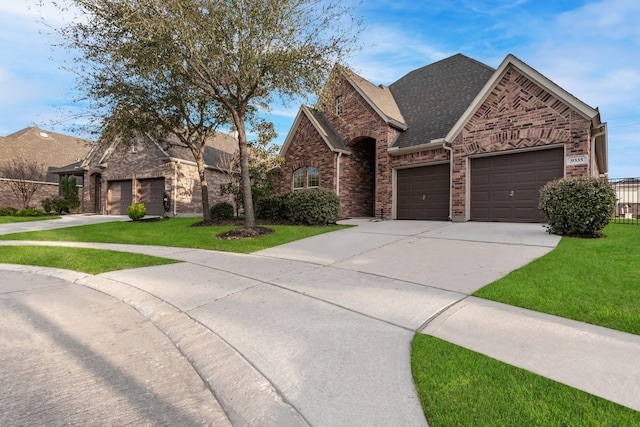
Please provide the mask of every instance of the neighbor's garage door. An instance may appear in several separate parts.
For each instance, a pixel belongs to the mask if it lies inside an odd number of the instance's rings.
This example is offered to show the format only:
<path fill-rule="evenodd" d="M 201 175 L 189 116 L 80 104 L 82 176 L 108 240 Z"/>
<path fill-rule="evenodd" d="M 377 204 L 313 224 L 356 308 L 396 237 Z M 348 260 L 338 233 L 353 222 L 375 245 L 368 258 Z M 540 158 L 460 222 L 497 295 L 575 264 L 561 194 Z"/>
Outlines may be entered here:
<path fill-rule="evenodd" d="M 146 208 L 146 215 L 164 215 L 163 200 L 163 195 L 165 187 L 165 182 L 164 178 L 155 178 L 153 179 L 148 179 L 140 180 L 140 202 L 144 204 Z"/>
<path fill-rule="evenodd" d="M 564 152 L 561 148 L 471 159 L 471 200 L 470 219 L 476 221 L 523 222 L 540 222 L 544 220 L 541 216 L 538 209 L 539 197 L 539 189 L 551 180 L 563 177 L 564 173 Z"/>
<path fill-rule="evenodd" d="M 430 220 L 447 220 L 449 216 L 449 207 L 450 169 L 448 164 L 428 166 L 397 170 L 397 219 Z"/>
<path fill-rule="evenodd" d="M 108 181 L 108 213 L 114 215 L 128 215 L 128 208 L 132 203 L 132 180 L 119 180 L 117 181 Z"/>

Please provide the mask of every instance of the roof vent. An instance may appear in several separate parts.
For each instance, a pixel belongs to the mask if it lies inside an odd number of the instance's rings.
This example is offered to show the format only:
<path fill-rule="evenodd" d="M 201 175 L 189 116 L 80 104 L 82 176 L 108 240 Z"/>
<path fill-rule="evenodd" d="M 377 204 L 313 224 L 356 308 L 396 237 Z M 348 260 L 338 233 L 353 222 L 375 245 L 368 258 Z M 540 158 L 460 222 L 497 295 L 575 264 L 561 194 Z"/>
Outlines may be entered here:
<path fill-rule="evenodd" d="M 48 134 L 44 132 L 40 132 L 39 135 L 43 138 L 48 138 L 49 136 Z"/>

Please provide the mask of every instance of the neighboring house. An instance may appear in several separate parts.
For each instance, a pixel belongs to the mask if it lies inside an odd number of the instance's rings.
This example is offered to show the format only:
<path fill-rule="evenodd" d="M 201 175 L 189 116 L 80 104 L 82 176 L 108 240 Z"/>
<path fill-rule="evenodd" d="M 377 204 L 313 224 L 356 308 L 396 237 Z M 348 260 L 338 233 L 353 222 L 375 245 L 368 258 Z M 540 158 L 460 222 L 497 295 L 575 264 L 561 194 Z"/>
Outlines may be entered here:
<path fill-rule="evenodd" d="M 31 202 L 31 207 L 41 208 L 41 200 L 48 197 L 57 197 L 59 193 L 59 184 L 60 174 L 56 172 L 61 168 L 71 163 L 81 161 L 91 149 L 93 143 L 87 140 L 44 130 L 37 127 L 29 127 L 4 137 L 0 137 L 0 162 L 9 161 L 16 158 L 20 158 L 43 165 L 47 171 L 47 175 L 40 188 L 34 195 Z M 16 208 L 22 208 L 8 186 L 6 177 L 0 177 L 0 206 L 12 206 Z M 82 180 L 78 179 L 77 184 L 82 186 Z"/>
<path fill-rule="evenodd" d="M 616 181 L 612 183 L 616 194 L 617 202 L 615 215 L 619 217 L 628 218 L 639 218 L 640 194 L 640 179 L 636 178 L 627 178 Z"/>
<path fill-rule="evenodd" d="M 590 107 L 512 55 L 508 55 L 496 70 L 461 54 L 448 58 L 411 72 L 389 86 L 376 86 L 349 70 L 336 67 L 317 110 L 302 106 L 281 150 L 285 163 L 285 177 L 280 186 L 281 191 L 323 187 L 340 195 L 340 213 L 342 217 L 377 217 L 426 220 L 539 222 L 539 188 L 551 179 L 585 175 L 598 176 L 607 173 L 607 127 L 601 120 L 598 110 Z"/>
<path fill-rule="evenodd" d="M 170 144 L 156 141 L 147 136 L 140 136 L 130 140 L 117 139 L 113 141 L 103 141 L 92 151 L 77 169 L 83 172 L 85 182 L 82 200 L 82 212 L 90 213 L 126 215 L 129 206 L 133 203 L 144 203 L 147 210 L 147 215 L 162 215 L 179 216 L 202 214 L 202 193 L 195 160 L 190 150 L 174 141 Z M 232 201 L 220 195 L 220 185 L 229 181 L 228 167 L 229 161 L 238 145 L 237 140 L 231 136 L 219 133 L 208 142 L 205 153 L 209 202 L 212 207 L 217 201 Z M 165 195 L 170 203 L 169 211 L 165 213 L 164 202 Z"/>

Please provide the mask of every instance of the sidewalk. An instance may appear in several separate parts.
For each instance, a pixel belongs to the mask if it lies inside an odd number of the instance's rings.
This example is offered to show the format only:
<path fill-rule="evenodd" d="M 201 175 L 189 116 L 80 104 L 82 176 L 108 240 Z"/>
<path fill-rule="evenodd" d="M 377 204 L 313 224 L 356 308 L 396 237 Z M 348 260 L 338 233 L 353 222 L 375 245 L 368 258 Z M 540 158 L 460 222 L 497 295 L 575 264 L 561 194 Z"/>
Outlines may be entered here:
<path fill-rule="evenodd" d="M 640 337 L 470 297 L 474 290 L 553 249 L 559 239 L 530 224 L 461 224 L 404 221 L 368 222 L 356 221 L 360 226 L 245 255 L 179 248 L 82 243 L 16 242 L 12 244 L 53 244 L 130 251 L 177 259 L 185 263 L 107 273 L 78 282 L 84 284 L 105 281 L 111 284 L 107 289 L 152 320 L 163 316 L 169 306 L 199 323 L 228 346 L 272 386 L 272 390 L 310 425 L 426 425 L 412 382 L 409 359 L 413 331 L 430 334 L 640 411 L 640 369 L 636 362 L 640 349 Z M 150 297 L 166 305 L 153 306 L 144 299 Z M 137 292 L 127 296 L 116 294 L 125 288 Z M 204 349 L 192 347 L 201 357 Z M 229 404 L 241 405 L 240 398 Z"/>

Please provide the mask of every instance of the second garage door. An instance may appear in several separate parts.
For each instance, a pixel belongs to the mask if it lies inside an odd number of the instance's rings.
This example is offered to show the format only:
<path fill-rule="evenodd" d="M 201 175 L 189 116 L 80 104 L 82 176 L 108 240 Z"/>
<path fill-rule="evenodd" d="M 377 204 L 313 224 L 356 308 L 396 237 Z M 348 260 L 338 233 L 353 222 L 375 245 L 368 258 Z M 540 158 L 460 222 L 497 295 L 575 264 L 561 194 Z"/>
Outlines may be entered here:
<path fill-rule="evenodd" d="M 140 180 L 140 202 L 145 205 L 147 215 L 156 215 L 161 216 L 164 214 L 163 199 L 163 195 L 165 187 L 165 178 L 154 178 L 152 179 L 148 179 Z"/>
<path fill-rule="evenodd" d="M 539 199 L 539 189 L 551 180 L 564 177 L 564 150 L 561 148 L 551 149 L 471 159 L 471 194 L 470 219 L 476 221 L 521 222 L 541 222 L 545 219 L 541 217 L 538 207 Z"/>
<path fill-rule="evenodd" d="M 428 220 L 447 220 L 449 216 L 449 194 L 450 182 L 449 163 L 436 165 L 397 170 L 397 219 Z"/>

